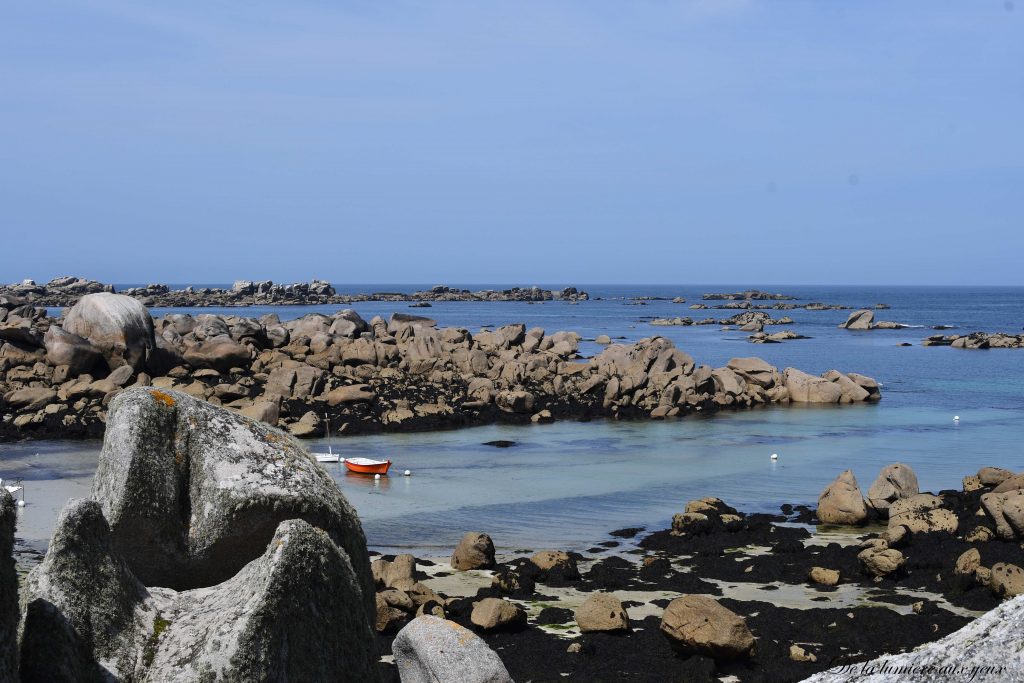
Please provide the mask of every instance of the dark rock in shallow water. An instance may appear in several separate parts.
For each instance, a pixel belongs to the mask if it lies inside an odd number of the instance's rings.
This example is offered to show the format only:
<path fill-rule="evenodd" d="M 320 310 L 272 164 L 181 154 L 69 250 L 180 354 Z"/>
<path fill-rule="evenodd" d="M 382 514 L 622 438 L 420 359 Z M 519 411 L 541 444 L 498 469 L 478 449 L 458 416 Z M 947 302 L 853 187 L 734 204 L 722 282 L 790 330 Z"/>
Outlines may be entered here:
<path fill-rule="evenodd" d="M 481 445 L 496 447 L 497 448 L 506 448 L 511 447 L 517 445 L 516 441 L 502 440 L 495 440 L 493 441 L 485 442 Z"/>

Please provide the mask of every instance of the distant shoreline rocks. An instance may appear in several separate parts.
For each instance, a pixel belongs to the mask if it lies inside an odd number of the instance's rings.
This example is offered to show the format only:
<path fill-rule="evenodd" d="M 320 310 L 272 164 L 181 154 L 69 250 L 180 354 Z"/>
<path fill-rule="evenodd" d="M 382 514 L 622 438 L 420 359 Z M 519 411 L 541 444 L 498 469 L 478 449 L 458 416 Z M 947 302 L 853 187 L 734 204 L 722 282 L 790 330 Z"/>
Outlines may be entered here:
<path fill-rule="evenodd" d="M 720 369 L 702 365 L 658 335 L 632 344 L 609 343 L 592 359 L 579 358 L 579 334 L 513 324 L 473 333 L 463 328 L 438 328 L 434 319 L 403 313 L 367 321 L 348 308 L 330 316 L 314 313 L 283 322 L 273 313 L 256 319 L 237 316 L 171 314 L 154 320 L 141 303 L 127 296 L 103 292 L 86 295 L 60 319 L 46 317 L 44 308 L 0 306 L 4 322 L 0 330 L 0 439 L 98 437 L 103 433 L 108 403 L 125 387 L 137 385 L 176 390 L 285 428 L 296 437 L 317 437 L 329 430 L 334 434 L 442 429 L 499 422 L 520 424 L 599 417 L 667 419 L 694 413 L 794 402 L 841 403 L 877 400 L 881 395 L 874 380 L 832 371 L 816 378 L 792 369 L 780 370 L 757 358 L 736 358 Z M 743 312 L 757 322 L 761 312 Z"/>
<path fill-rule="evenodd" d="M 261 305 L 309 305 L 342 304 L 365 301 L 408 301 L 427 306 L 432 301 L 521 301 L 525 302 L 560 301 L 573 302 L 589 300 L 589 293 L 570 286 L 560 290 L 549 290 L 538 287 L 514 287 L 509 289 L 474 291 L 439 285 L 428 290 L 412 292 L 378 292 L 362 294 L 339 294 L 328 281 L 315 279 L 309 282 L 285 284 L 264 280 L 260 281 L 238 280 L 229 289 L 188 287 L 174 291 L 165 284 L 150 284 L 143 287 L 129 288 L 119 293 L 138 300 L 148 307 L 227 307 Z M 0 285 L 0 299 L 5 297 L 14 302 L 36 306 L 72 306 L 82 295 L 101 292 L 114 293 L 114 286 L 79 277 L 67 276 L 56 278 L 45 284 L 38 284 L 29 279 L 12 285 Z"/>

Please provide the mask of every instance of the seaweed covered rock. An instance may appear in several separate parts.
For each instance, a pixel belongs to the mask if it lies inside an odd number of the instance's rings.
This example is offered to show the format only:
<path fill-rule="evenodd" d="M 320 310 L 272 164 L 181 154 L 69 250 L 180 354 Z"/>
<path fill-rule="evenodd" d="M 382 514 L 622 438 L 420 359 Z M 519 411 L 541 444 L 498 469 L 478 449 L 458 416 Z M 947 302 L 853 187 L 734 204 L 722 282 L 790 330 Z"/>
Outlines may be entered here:
<path fill-rule="evenodd" d="M 374 621 L 373 583 L 364 536 L 358 517 L 327 472 L 293 439 L 267 425 L 183 394 L 146 388 L 128 388 L 113 400 L 92 491 L 110 526 L 113 545 L 142 583 L 181 590 L 212 585 L 228 579 L 264 551 L 280 522 L 299 518 L 326 532 L 347 555 L 364 591 L 367 620 Z"/>
<path fill-rule="evenodd" d="M 46 560 L 30 574 L 26 587 L 26 609 L 21 647 L 22 681 L 85 680 L 150 680 L 173 681 L 220 680 L 377 680 L 373 635 L 362 613 L 363 596 L 359 580 L 346 556 L 323 531 L 297 519 L 281 523 L 262 554 L 220 585 L 180 592 L 143 586 L 114 548 L 110 529 L 97 502 L 79 499 L 71 501 L 62 512 Z"/>

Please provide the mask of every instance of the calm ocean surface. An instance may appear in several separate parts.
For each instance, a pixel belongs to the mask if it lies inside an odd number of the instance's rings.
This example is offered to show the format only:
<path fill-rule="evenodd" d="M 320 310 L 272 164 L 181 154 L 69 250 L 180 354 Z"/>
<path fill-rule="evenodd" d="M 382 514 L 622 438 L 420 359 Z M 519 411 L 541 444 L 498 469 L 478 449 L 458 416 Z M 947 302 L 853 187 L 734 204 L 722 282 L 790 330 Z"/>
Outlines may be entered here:
<path fill-rule="evenodd" d="M 371 547 L 447 553 L 466 530 L 485 530 L 503 549 L 551 547 L 583 549 L 604 538 L 609 531 L 628 526 L 664 527 L 689 498 L 713 494 L 745 510 L 774 510 L 783 502 L 813 503 L 821 489 L 841 470 L 851 466 L 865 489 L 882 466 L 898 460 L 914 467 L 924 489 L 958 488 L 962 476 L 990 464 L 1024 471 L 1024 350 L 969 351 L 919 345 L 934 325 L 955 325 L 949 332 L 1020 332 L 1024 323 L 1024 288 L 852 287 L 756 287 L 797 296 L 797 303 L 811 301 L 862 307 L 886 302 L 892 309 L 876 311 L 876 318 L 920 326 L 911 329 L 852 332 L 836 328 L 850 311 L 784 311 L 797 322 L 789 328 L 813 338 L 771 345 L 748 344 L 744 333 L 707 327 L 651 327 L 646 321 L 654 316 L 727 317 L 733 312 L 689 310 L 704 292 L 740 291 L 751 286 L 576 286 L 603 300 L 578 303 L 434 303 L 432 308 L 410 310 L 407 303 L 361 303 L 350 306 L 367 318 L 399 311 L 429 315 L 441 325 L 470 328 L 519 322 L 553 331 L 573 329 L 589 339 L 601 333 L 631 341 L 658 334 L 669 338 L 701 363 L 718 366 L 737 356 L 758 356 L 779 367 L 794 366 L 816 374 L 832 368 L 871 375 L 883 384 L 883 400 L 876 405 L 833 408 L 772 408 L 663 422 L 561 422 L 544 426 L 476 428 L 449 432 L 351 437 L 334 441 L 346 454 L 392 458 L 396 475 L 377 483 L 334 466 L 337 481 L 360 513 Z M 58 510 L 68 497 L 87 495 L 99 443 L 34 442 L 0 445 L 0 476 L 25 476 L 28 499 L 18 535 L 33 543 L 45 542 Z M 330 313 L 344 306 L 190 309 L 253 316 L 275 311 L 283 320 L 312 312 Z M 340 292 L 411 291 L 431 285 L 336 285 Z M 685 297 L 686 305 L 656 300 L 633 306 L 632 296 Z M 495 439 L 513 440 L 519 445 L 502 450 L 481 445 Z M 584 342 L 580 352 L 590 356 L 600 348 Z M 473 290 L 502 286 L 465 285 Z"/>

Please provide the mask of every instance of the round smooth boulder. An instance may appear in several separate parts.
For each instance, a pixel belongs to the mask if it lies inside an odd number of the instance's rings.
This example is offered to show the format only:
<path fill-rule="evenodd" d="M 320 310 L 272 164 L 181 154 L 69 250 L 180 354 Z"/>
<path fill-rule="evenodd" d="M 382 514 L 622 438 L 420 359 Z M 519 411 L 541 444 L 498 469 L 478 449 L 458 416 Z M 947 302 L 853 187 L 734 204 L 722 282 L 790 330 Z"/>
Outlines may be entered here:
<path fill-rule="evenodd" d="M 148 352 L 155 348 L 154 327 L 152 318 L 145 306 L 132 297 L 104 292 L 84 295 L 67 313 L 62 326 L 64 331 L 85 339 L 102 354 L 111 369 L 128 364 L 137 370 L 142 370 Z"/>
<path fill-rule="evenodd" d="M 486 534 L 479 532 L 467 532 L 461 539 L 452 556 L 450 564 L 454 570 L 461 571 L 476 569 L 487 569 L 495 566 L 495 549 L 491 538 Z"/>
<path fill-rule="evenodd" d="M 678 649 L 691 654 L 706 655 L 718 659 L 747 659 L 755 652 L 755 640 L 743 618 L 721 605 L 715 599 L 702 595 L 687 595 L 674 600 L 667 606 L 663 615 L 660 630 Z"/>
<path fill-rule="evenodd" d="M 611 593 L 598 592 L 591 595 L 574 613 L 575 619 L 582 633 L 595 632 L 612 632 L 627 631 L 630 627 L 628 615 L 620 600 Z"/>

